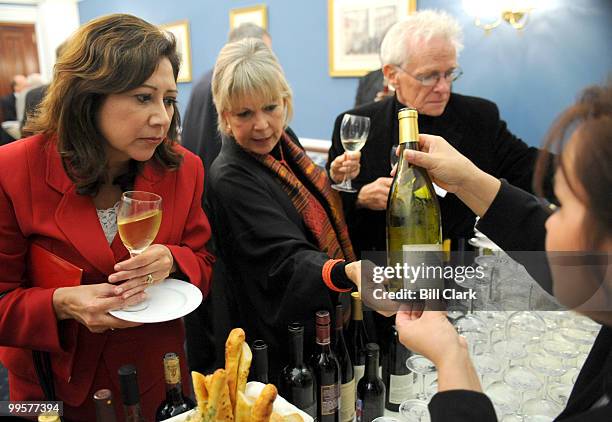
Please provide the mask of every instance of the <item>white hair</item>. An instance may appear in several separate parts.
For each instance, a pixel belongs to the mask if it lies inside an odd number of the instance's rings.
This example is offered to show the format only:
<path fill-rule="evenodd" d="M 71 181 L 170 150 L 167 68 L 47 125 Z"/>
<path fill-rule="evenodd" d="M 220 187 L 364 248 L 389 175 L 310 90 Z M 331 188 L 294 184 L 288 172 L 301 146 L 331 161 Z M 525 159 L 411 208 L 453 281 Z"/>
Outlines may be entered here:
<path fill-rule="evenodd" d="M 391 26 L 382 41 L 380 54 L 382 65 L 388 64 L 401 66 L 409 62 L 411 51 L 417 41 L 428 41 L 433 38 L 440 37 L 448 40 L 454 46 L 457 56 L 463 48 L 463 34 L 462 29 L 457 20 L 444 11 L 430 10 L 423 10 L 412 14 Z"/>

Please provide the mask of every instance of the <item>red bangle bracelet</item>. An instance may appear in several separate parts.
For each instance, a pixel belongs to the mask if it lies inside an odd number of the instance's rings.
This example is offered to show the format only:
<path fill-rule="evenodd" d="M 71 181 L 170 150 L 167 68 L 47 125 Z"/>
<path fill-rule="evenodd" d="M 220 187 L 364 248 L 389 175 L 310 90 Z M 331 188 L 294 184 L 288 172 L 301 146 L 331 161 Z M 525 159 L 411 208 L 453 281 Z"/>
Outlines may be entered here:
<path fill-rule="evenodd" d="M 331 273 L 333 268 L 336 264 L 340 262 L 344 262 L 344 259 L 330 259 L 323 265 L 322 272 L 322 277 L 325 284 L 329 289 L 333 291 L 342 293 L 344 292 L 348 292 L 352 290 L 351 288 L 343 289 L 338 287 L 334 285 L 331 279 Z"/>

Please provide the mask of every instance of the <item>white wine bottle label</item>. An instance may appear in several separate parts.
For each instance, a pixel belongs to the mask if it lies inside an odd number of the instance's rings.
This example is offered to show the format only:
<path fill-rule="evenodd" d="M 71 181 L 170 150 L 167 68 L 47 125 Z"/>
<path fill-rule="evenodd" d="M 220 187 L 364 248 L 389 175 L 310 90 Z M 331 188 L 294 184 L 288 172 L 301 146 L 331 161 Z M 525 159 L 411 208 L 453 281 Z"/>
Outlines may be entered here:
<path fill-rule="evenodd" d="M 402 244 L 402 250 L 403 254 L 402 258 L 405 268 L 403 280 L 404 288 L 412 290 L 427 289 L 436 289 L 443 288 L 443 275 L 444 269 L 442 265 L 443 244 Z"/>
<path fill-rule="evenodd" d="M 360 379 L 364 376 L 365 370 L 365 365 L 359 365 L 357 366 L 353 366 L 354 370 L 355 387 L 356 386 L 357 386 L 359 382 Z"/>
<path fill-rule="evenodd" d="M 325 385 L 321 386 L 321 403 L 320 403 L 322 415 L 330 415 L 334 414 L 338 411 L 339 399 L 339 391 L 338 384 L 331 385 Z"/>
<path fill-rule="evenodd" d="M 400 404 L 404 401 L 412 397 L 413 382 L 414 378 L 413 373 L 403 375 L 390 375 L 389 393 L 389 402 L 395 404 Z"/>
<path fill-rule="evenodd" d="M 356 393 L 355 384 L 355 379 L 353 379 L 349 382 L 341 385 L 340 413 L 340 422 L 353 422 L 355 415 L 355 397 Z"/>

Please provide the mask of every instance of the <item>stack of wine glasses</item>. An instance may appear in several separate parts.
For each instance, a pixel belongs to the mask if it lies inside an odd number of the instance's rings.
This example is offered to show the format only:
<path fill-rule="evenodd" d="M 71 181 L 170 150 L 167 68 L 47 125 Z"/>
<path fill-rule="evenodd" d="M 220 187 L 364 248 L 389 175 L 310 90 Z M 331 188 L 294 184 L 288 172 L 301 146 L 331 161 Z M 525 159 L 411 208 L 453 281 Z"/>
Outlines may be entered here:
<path fill-rule="evenodd" d="M 480 376 L 483 389 L 492 401 L 500 421 L 551 421 L 564 409 L 572 388 L 600 327 L 597 323 L 572 311 L 558 310 L 534 310 L 537 303 L 537 309 L 554 309 L 554 299 L 543 292 L 525 270 L 502 251 L 489 255 L 476 257 L 475 264 L 485 268 L 484 277 L 477 281 L 465 280 L 459 283 L 462 288 L 479 290 L 478 300 L 465 303 L 454 303 L 448 313 L 449 318 L 459 333 L 466 338 L 474 365 Z M 426 405 L 437 390 L 436 371 L 434 365 L 423 356 L 413 354 L 407 361 L 408 368 L 417 375 L 412 395 L 400 406 L 399 414 L 387 412 L 387 417 L 393 417 L 400 421 L 421 422 L 430 421 Z M 518 310 L 509 310 L 507 304 L 521 306 Z M 550 307 L 542 306 L 546 301 L 550 302 Z"/>

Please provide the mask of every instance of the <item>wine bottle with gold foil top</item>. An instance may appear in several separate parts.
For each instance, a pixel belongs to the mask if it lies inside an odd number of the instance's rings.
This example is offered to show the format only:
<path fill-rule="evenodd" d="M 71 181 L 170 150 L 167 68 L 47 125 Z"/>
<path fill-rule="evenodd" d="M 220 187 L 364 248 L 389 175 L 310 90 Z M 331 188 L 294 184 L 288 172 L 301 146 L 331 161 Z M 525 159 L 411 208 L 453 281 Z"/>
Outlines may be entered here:
<path fill-rule="evenodd" d="M 424 289 L 439 288 L 441 280 L 436 277 L 436 271 L 429 271 L 427 267 L 440 269 L 442 244 L 441 214 L 437 197 L 427 171 L 404 160 L 404 150 L 409 149 L 418 150 L 418 114 L 416 110 L 404 107 L 398 112 L 399 128 L 399 163 L 389 193 L 387 207 L 387 256 L 388 266 L 395 268 L 395 276 L 388 281 L 388 289 L 394 292 L 414 290 L 415 296 L 403 296 L 399 299 L 419 299 L 419 290 Z M 412 271 L 409 267 L 420 272 Z"/>
<path fill-rule="evenodd" d="M 195 407 L 195 403 L 189 398 L 183 395 L 182 388 L 180 367 L 179 358 L 176 353 L 166 353 L 163 360 L 164 366 L 164 371 L 166 386 L 166 398 L 159 406 L 156 413 L 156 421 L 162 421 L 186 412 Z"/>

